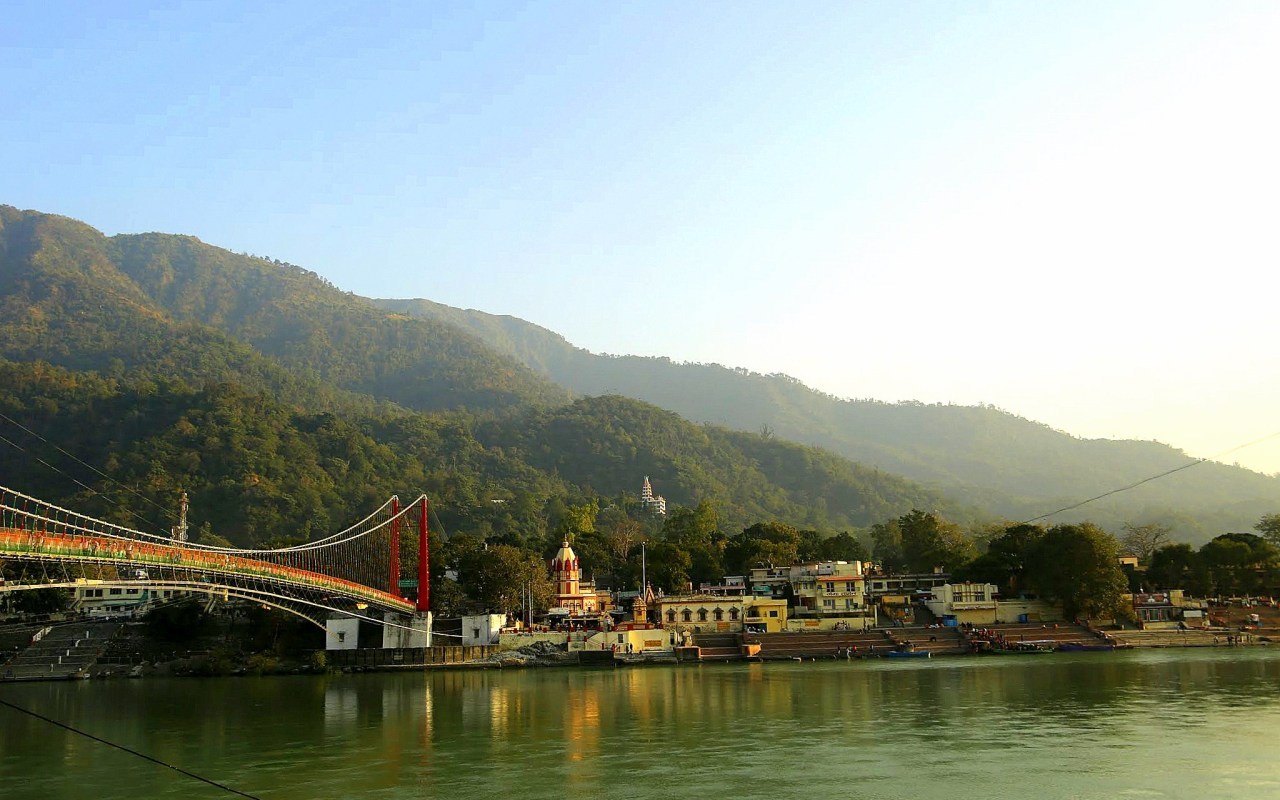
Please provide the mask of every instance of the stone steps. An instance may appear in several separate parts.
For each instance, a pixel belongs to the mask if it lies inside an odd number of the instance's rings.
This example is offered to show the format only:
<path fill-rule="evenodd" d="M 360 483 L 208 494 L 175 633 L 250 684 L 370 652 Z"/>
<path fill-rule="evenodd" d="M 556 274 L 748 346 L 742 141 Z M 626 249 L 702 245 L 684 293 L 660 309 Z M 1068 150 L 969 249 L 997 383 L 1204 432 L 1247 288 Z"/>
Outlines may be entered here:
<path fill-rule="evenodd" d="M 1199 630 L 1137 630 L 1131 631 L 1125 630 L 1112 633 L 1113 638 L 1119 642 L 1135 647 L 1189 647 L 1226 645 L 1226 634 Z"/>
<path fill-rule="evenodd" d="M 119 623 L 72 623 L 54 628 L 5 664 L 0 677 L 7 680 L 52 679 L 67 679 L 83 673 L 91 667 L 106 649 L 111 640 L 123 626 Z"/>

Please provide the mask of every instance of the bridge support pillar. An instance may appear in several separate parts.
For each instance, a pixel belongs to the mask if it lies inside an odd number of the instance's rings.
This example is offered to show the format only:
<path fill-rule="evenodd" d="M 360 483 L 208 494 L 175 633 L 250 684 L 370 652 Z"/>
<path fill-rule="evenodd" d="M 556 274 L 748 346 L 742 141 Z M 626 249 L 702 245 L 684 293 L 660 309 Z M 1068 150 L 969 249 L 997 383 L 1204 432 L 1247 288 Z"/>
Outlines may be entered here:
<path fill-rule="evenodd" d="M 358 648 L 359 632 L 359 619 L 353 617 L 335 616 L 325 620 L 326 640 L 326 650 L 339 650 L 354 649 Z"/>
<path fill-rule="evenodd" d="M 392 624 L 383 626 L 383 649 L 431 647 L 431 634 L 432 612 L 418 612 L 411 615 L 403 615 L 392 613 L 385 614 L 384 621 Z"/>

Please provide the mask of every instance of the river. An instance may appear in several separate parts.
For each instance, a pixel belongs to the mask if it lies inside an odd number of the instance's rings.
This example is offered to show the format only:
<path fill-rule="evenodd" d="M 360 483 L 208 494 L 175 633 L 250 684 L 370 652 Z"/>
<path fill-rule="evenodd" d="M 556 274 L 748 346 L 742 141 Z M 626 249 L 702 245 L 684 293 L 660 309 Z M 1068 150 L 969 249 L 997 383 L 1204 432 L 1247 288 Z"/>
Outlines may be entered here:
<path fill-rule="evenodd" d="M 608 669 L 533 669 L 290 677 L 0 684 L 0 698 L 266 800 L 329 798 L 440 798 L 444 800 L 548 798 L 836 798 L 843 800 L 1190 798 L 1280 798 L 1280 648 L 1256 647 L 886 661 L 780 663 Z M 235 795 L 0 706 L 0 770 L 6 798 L 226 799 Z"/>

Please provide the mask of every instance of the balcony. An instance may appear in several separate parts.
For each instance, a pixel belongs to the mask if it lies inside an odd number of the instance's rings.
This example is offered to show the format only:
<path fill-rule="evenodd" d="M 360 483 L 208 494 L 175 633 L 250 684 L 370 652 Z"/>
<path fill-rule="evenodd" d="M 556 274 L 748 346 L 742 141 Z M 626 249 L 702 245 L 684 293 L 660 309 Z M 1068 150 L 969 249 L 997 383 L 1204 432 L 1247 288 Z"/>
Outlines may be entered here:
<path fill-rule="evenodd" d="M 995 600 L 985 600 L 983 601 L 973 601 L 953 602 L 948 604 L 951 611 L 995 610 L 997 605 Z"/>

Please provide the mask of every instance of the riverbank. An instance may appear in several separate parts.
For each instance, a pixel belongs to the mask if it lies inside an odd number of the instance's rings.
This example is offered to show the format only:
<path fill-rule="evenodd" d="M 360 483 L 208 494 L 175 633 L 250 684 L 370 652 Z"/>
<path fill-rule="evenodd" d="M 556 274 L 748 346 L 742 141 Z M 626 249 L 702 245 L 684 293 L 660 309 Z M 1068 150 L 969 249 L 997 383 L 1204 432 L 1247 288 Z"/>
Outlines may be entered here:
<path fill-rule="evenodd" d="M 150 637 L 144 624 L 77 622 L 7 633 L 7 642 L 45 632 L 38 647 L 8 648 L 11 655 L 0 669 L 0 679 L 13 682 L 46 680 L 289 675 L 454 670 L 635 666 L 746 661 L 805 661 L 874 659 L 909 653 L 916 657 L 957 657 L 976 654 L 1137 648 L 1264 647 L 1272 642 L 1271 631 L 1242 632 L 1225 629 L 1098 630 L 1070 624 L 1008 624 L 975 631 L 940 627 L 888 628 L 851 632 L 752 634 L 703 634 L 677 651 L 614 652 L 607 650 L 570 649 L 570 643 L 538 641 L 514 649 L 489 646 L 438 646 L 431 648 L 327 651 L 296 648 L 253 649 L 245 646 L 251 640 L 222 634 L 194 642 L 188 647 Z"/>

